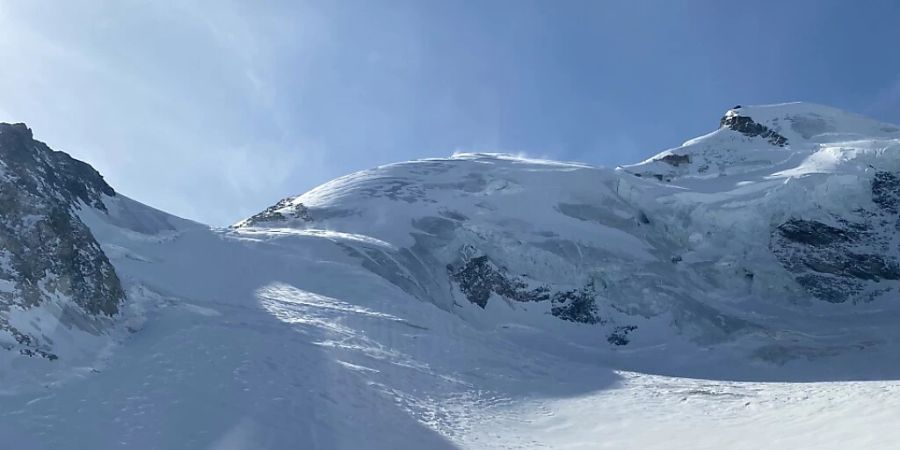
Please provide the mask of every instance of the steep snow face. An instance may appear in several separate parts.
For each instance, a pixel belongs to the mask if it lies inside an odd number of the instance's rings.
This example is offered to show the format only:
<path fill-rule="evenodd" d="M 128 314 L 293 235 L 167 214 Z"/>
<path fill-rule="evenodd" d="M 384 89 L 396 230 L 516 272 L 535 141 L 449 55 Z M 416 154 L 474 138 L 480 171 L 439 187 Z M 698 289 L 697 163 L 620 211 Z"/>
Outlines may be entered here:
<path fill-rule="evenodd" d="M 611 298 L 642 298 L 638 284 L 664 278 L 671 256 L 663 242 L 655 246 L 646 214 L 617 195 L 619 176 L 611 171 L 574 163 L 533 160 L 490 154 L 458 154 L 448 159 L 436 159 L 389 165 L 343 177 L 294 199 L 287 199 L 236 226 L 236 230 L 269 229 L 299 229 L 306 233 L 337 233 L 365 237 L 340 246 L 364 266 L 419 299 L 463 315 L 475 323 L 483 322 L 486 314 L 514 322 L 544 321 L 546 317 L 597 326 L 595 340 L 625 342 L 630 323 L 619 321 L 624 316 L 612 306 Z M 621 308 L 661 309 L 654 300 L 644 303 L 634 300 L 615 304 Z"/>
<path fill-rule="evenodd" d="M 896 316 L 900 310 L 892 301 L 900 291 L 896 201 L 900 165 L 899 128 L 822 106 L 796 103 L 731 109 L 721 120 L 721 129 L 637 165 L 611 170 L 573 163 L 533 160 L 493 154 L 458 154 L 453 157 L 388 165 L 339 178 L 296 198 L 288 198 L 236 226 L 236 230 L 277 229 L 309 234 L 358 236 L 357 240 L 340 245 L 366 268 L 416 297 L 488 327 L 504 321 L 547 327 L 547 320 L 571 321 L 585 340 L 620 345 L 636 342 L 649 346 L 670 342 L 674 333 L 703 344 L 741 342 L 749 357 L 780 362 L 801 356 L 813 358 L 882 341 L 863 316 L 876 309 Z M 839 336 L 814 333 L 823 322 L 838 321 L 850 331 Z M 660 320 L 670 324 L 666 331 L 648 324 Z M 826 305 L 846 303 L 841 309 Z"/>

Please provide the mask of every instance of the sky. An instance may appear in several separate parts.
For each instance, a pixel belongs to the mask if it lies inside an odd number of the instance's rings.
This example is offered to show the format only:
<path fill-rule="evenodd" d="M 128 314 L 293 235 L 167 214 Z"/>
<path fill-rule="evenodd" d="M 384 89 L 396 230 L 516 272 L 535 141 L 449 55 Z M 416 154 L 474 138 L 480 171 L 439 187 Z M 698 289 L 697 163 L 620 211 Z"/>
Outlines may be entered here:
<path fill-rule="evenodd" d="M 212 225 L 229 225 L 287 196 L 298 195 L 335 177 L 383 164 L 419 158 L 448 156 L 457 151 L 502 152 L 610 166 L 633 163 L 715 129 L 722 114 L 735 104 L 760 104 L 802 100 L 829 105 L 900 124 L 900 1 L 753 1 L 514 1 L 396 0 L 272 1 L 0 0 L 0 121 L 28 123 L 37 138 L 95 166 L 117 191 L 154 207 Z"/>

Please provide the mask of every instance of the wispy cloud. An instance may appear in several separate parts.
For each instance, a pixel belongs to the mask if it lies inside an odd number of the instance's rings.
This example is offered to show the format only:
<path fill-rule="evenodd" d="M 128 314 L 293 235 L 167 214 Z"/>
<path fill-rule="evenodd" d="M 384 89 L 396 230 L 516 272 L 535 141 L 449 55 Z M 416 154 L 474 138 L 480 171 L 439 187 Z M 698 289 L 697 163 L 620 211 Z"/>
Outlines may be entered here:
<path fill-rule="evenodd" d="M 302 41 L 290 30 L 302 28 L 305 39 L 311 39 L 310 27 L 289 27 L 264 11 L 218 1 L 214 4 L 184 3 L 179 9 L 150 2 L 99 2 L 77 1 L 52 6 L 41 2 L 3 3 L 0 15 L 0 58 L 7 69 L 0 72 L 0 108 L 4 120 L 25 121 L 35 129 L 36 136 L 95 165 L 121 192 L 175 213 L 218 224 L 230 223 L 294 189 L 284 185 L 296 167 L 322 164 L 321 147 L 308 145 L 309 140 L 292 132 L 274 80 L 283 68 L 270 49 L 290 47 L 295 51 Z"/>
<path fill-rule="evenodd" d="M 784 4 L 775 18 L 765 8 L 747 9 L 738 4 L 707 8 L 657 0 L 649 9 L 644 2 L 564 2 L 551 8 L 539 1 L 469 3 L 465 2 L 352 2 L 200 0 L 193 1 L 75 0 L 55 3 L 40 1 L 0 2 L 0 117 L 30 124 L 38 137 L 95 165 L 120 192 L 174 213 L 214 224 L 230 224 L 285 196 L 295 195 L 350 171 L 401 160 L 449 155 L 454 149 L 490 152 L 521 151 L 531 155 L 609 165 L 632 163 L 715 127 L 719 114 L 735 102 L 768 103 L 806 97 L 841 107 L 858 107 L 872 91 L 873 70 L 896 74 L 900 63 L 882 56 L 884 43 L 900 39 L 889 14 L 840 2 L 818 4 L 814 16 L 803 2 Z M 874 98 L 869 113 L 884 120 L 900 112 L 899 79 Z M 748 44 L 738 52 L 726 36 L 737 29 Z M 829 18 L 842 18 L 837 34 Z M 877 69 L 863 65 L 879 60 Z"/>

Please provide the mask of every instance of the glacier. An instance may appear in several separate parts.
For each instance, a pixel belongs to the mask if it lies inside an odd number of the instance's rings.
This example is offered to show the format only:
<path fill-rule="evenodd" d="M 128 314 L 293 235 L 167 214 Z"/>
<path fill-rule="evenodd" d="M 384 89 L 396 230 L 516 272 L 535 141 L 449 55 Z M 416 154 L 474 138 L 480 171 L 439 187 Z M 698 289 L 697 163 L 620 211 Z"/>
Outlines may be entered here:
<path fill-rule="evenodd" d="M 336 179 L 299 196 L 288 197 L 228 228 L 213 228 L 166 214 L 105 188 L 86 201 L 63 195 L 70 211 L 87 229 L 114 269 L 125 296 L 114 315 L 95 327 L 60 320 L 58 305 L 78 305 L 60 294 L 13 313 L 0 310 L 0 323 L 19 324 L 59 358 L 39 358 L 9 349 L 0 359 L 0 436 L 18 448 L 249 448 L 628 448 L 887 447 L 898 438 L 892 427 L 898 402 L 900 293 L 900 127 L 812 103 L 734 107 L 722 116 L 717 130 L 633 165 L 611 168 L 501 154 L 471 153 L 386 165 Z"/>

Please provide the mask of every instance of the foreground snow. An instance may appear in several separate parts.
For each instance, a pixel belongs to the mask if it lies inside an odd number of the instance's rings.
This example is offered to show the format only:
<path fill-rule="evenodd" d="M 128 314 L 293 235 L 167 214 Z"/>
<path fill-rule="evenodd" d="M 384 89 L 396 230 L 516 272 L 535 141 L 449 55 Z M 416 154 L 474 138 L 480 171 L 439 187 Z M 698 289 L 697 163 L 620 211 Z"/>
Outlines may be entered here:
<path fill-rule="evenodd" d="M 509 324 L 479 327 L 416 299 L 358 265 L 337 247 L 357 238 L 326 233 L 214 232 L 198 227 L 185 227 L 177 237 L 155 240 L 94 221 L 102 243 L 122 249 L 113 261 L 129 285 L 129 295 L 144 312 L 145 322 L 107 358 L 77 369 L 78 377 L 18 391 L 0 401 L 0 435 L 16 449 L 135 448 L 139 449 L 426 448 L 756 448 L 762 444 L 780 448 L 834 448 L 890 446 L 899 437 L 893 425 L 900 402 L 898 382 L 762 383 L 688 379 L 613 370 L 602 364 L 604 347 L 587 348 L 546 330 Z M 656 350 L 633 348 L 631 352 Z"/>
<path fill-rule="evenodd" d="M 751 382 L 730 382 L 651 376 L 627 372 L 617 372 L 624 379 L 616 387 L 575 398 L 525 400 L 505 408 L 493 409 L 497 421 L 488 427 L 480 427 L 464 440 L 465 446 L 473 448 L 545 448 L 738 449 L 777 448 L 782 449 L 812 448 L 820 449 L 875 448 L 895 448 L 900 432 L 896 431 L 897 409 L 900 404 L 900 382 L 757 383 Z"/>

